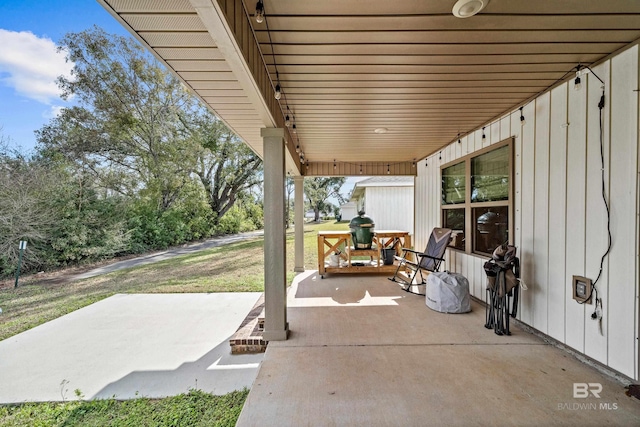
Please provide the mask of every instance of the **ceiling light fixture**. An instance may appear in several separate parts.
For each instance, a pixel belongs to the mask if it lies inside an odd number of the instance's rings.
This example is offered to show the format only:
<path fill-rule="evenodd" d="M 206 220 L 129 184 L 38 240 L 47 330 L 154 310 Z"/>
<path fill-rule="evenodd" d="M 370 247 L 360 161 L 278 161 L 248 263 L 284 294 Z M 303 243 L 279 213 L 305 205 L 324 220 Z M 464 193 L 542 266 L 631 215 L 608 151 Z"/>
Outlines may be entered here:
<path fill-rule="evenodd" d="M 452 11 L 453 15 L 459 18 L 467 18 L 475 15 L 485 8 L 489 2 L 489 0 L 458 0 L 454 5 Z"/>
<path fill-rule="evenodd" d="M 388 128 L 380 127 L 382 128 L 378 128 L 374 129 L 374 133 L 380 134 L 384 134 L 388 132 Z"/>
<path fill-rule="evenodd" d="M 390 174 L 390 164 L 388 164 L 387 167 L 387 174 Z"/>
<path fill-rule="evenodd" d="M 360 164 L 360 166 L 359 173 L 362 174 L 363 172 L 362 164 Z"/>
<path fill-rule="evenodd" d="M 482 127 L 482 140 L 485 140 L 486 139 L 485 128 L 486 127 Z"/>
<path fill-rule="evenodd" d="M 287 104 L 287 113 L 285 119 L 285 125 L 286 127 L 290 127 L 291 123 L 289 114 L 290 112 L 289 106 Z"/>
<path fill-rule="evenodd" d="M 262 0 L 258 0 L 257 4 L 256 5 L 255 18 L 257 23 L 262 23 L 264 20 L 264 5 Z"/>
<path fill-rule="evenodd" d="M 292 131 L 295 135 L 297 132 L 296 125 L 294 121 L 292 128 Z"/>
<path fill-rule="evenodd" d="M 525 118 L 523 114 L 523 106 L 522 106 L 519 108 L 520 112 L 520 118 L 521 126 L 524 126 L 526 123 Z"/>
<path fill-rule="evenodd" d="M 276 100 L 280 100 L 281 98 L 281 88 L 279 83 L 277 83 L 275 88 L 275 92 L 274 95 Z"/>

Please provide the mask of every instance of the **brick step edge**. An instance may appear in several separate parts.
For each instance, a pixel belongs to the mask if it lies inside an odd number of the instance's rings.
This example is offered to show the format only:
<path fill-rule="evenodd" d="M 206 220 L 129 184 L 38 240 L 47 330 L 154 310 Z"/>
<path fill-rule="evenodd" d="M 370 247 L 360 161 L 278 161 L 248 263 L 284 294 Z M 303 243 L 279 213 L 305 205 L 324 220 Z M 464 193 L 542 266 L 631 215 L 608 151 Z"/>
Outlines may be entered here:
<path fill-rule="evenodd" d="M 252 309 L 246 317 L 236 332 L 229 341 L 232 354 L 237 354 L 260 353 L 265 352 L 267 347 L 268 342 L 263 339 L 262 335 L 264 324 L 264 295 L 263 293 Z"/>

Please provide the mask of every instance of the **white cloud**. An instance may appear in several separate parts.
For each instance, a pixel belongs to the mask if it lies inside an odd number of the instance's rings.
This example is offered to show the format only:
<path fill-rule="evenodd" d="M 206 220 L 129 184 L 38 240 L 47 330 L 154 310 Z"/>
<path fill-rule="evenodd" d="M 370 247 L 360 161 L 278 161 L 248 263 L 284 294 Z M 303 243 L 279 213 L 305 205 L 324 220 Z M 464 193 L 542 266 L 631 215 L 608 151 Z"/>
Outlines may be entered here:
<path fill-rule="evenodd" d="M 43 118 L 47 119 L 51 119 L 57 117 L 62 111 L 65 107 L 58 105 L 51 105 L 48 111 L 43 112 Z"/>
<path fill-rule="evenodd" d="M 30 32 L 17 32 L 0 29 L 0 82 L 11 87 L 19 94 L 25 97 L 36 100 L 45 104 L 49 104 L 60 96 L 60 91 L 55 81 L 58 76 L 62 75 L 69 76 L 73 63 L 65 63 L 65 54 L 57 52 L 55 43 L 50 38 L 41 38 Z"/>

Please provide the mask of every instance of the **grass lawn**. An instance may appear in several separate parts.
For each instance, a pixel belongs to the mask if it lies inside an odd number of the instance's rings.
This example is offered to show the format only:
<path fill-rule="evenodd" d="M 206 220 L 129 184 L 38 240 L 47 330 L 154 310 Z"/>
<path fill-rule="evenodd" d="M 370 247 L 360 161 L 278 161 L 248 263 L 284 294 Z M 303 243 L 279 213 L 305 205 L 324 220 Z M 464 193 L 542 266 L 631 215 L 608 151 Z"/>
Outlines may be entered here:
<path fill-rule="evenodd" d="M 192 391 L 186 394 L 160 399 L 151 399 L 143 398 L 125 401 L 117 401 L 113 399 L 56 403 L 27 403 L 15 406 L 0 406 L 0 427 L 35 426 L 63 426 L 67 427 L 78 426 L 112 427 L 123 426 L 139 427 L 152 426 L 173 426 L 177 427 L 210 426 L 234 426 L 248 394 L 248 390 L 231 392 L 223 396 L 215 396 L 199 391 Z"/>
<path fill-rule="evenodd" d="M 122 270 L 108 274 L 87 279 L 53 284 L 48 280 L 40 280 L 38 275 L 22 278 L 19 287 L 0 289 L 0 308 L 4 311 L 0 315 L 0 341 L 7 338 L 118 293 L 176 293 L 251 292 L 264 290 L 263 268 L 264 264 L 263 238 L 236 243 L 137 267 Z M 317 245 L 316 234 L 318 230 L 348 230 L 348 224 L 330 221 L 305 226 L 305 266 L 309 269 L 317 269 Z M 291 231 L 287 236 L 287 267 L 289 284 L 294 276 L 294 236 Z"/>
<path fill-rule="evenodd" d="M 118 293 L 194 293 L 264 291 L 263 269 L 264 263 L 263 239 L 259 238 L 181 256 L 151 264 L 131 268 L 92 278 L 77 281 L 44 279 L 37 275 L 22 278 L 16 290 L 12 286 L 0 289 L 0 341 L 7 338 Z M 197 390 L 184 395 L 155 400 L 144 398 L 121 402 L 112 399 L 91 401 L 77 401 L 58 403 L 27 403 L 15 406 L 0 406 L 0 426 L 199 426 L 234 426 L 248 393 L 246 390 L 231 393 L 224 396 L 215 396 Z M 304 226 L 305 268 L 317 269 L 317 243 L 316 234 L 318 230 L 348 230 L 348 224 L 331 221 Z M 294 236 L 291 231 L 287 236 L 287 267 L 289 284 L 294 276 Z"/>

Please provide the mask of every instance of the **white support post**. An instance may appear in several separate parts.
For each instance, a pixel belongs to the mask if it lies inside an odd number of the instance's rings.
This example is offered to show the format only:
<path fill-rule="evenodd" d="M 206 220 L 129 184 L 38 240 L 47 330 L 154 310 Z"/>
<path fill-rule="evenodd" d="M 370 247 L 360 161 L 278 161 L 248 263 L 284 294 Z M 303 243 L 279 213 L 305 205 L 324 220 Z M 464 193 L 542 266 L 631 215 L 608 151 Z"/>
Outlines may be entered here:
<path fill-rule="evenodd" d="M 263 335 L 264 340 L 269 341 L 286 340 L 288 335 L 288 326 L 286 312 L 286 255 L 285 204 L 285 151 L 284 128 L 261 128 L 264 148 L 264 246 L 265 309 L 265 327 Z"/>
<path fill-rule="evenodd" d="M 294 272 L 305 272 L 304 263 L 304 199 L 303 197 L 304 191 L 303 187 L 304 183 L 304 176 L 295 176 L 294 179 L 295 193 L 294 202 L 295 210 L 294 214 L 295 228 L 295 263 Z"/>

